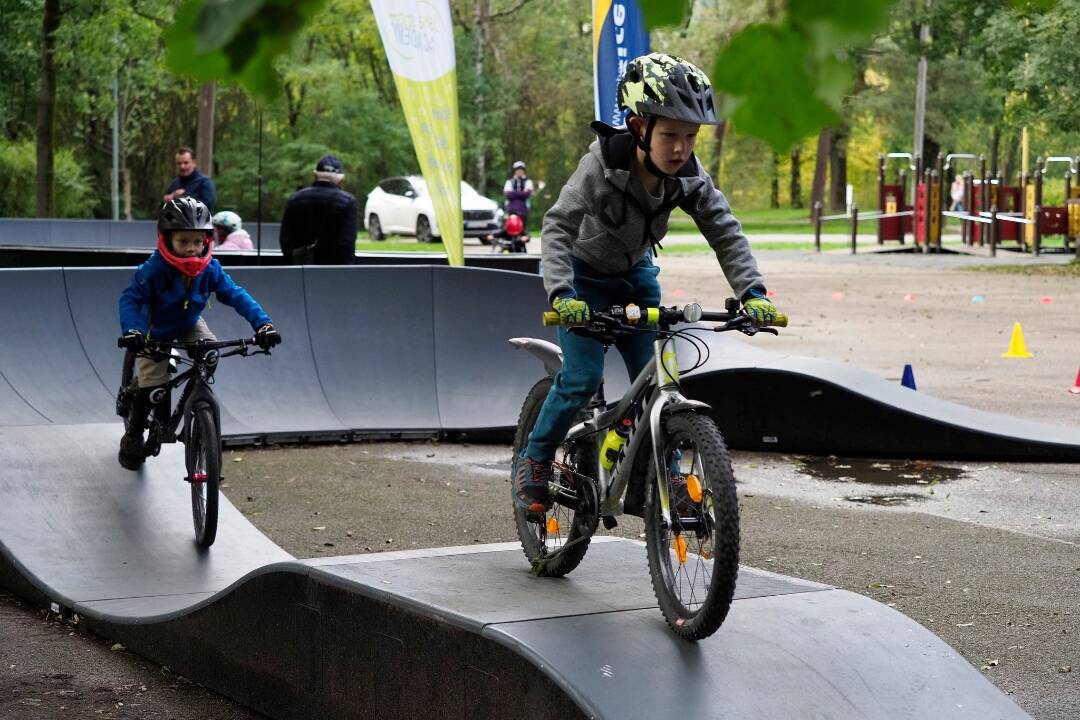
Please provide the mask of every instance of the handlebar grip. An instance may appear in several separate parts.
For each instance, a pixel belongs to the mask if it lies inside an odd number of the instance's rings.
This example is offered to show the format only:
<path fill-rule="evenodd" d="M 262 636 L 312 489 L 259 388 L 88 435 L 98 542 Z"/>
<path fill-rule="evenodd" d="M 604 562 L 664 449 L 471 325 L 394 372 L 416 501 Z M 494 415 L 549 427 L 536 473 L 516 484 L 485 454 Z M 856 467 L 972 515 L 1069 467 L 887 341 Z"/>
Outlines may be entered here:
<path fill-rule="evenodd" d="M 545 311 L 542 315 L 542 324 L 545 326 L 556 326 L 561 325 L 561 318 L 558 312 L 552 311 Z"/>

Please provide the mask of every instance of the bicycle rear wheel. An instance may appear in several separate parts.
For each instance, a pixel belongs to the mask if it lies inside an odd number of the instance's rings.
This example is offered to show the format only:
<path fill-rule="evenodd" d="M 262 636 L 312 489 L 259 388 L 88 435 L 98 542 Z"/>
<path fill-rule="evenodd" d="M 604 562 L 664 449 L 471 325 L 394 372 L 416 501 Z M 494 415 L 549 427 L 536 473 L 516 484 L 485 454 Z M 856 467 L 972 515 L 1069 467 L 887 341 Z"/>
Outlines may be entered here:
<path fill-rule="evenodd" d="M 220 437 L 212 408 L 205 403 L 195 407 L 189 420 L 190 424 L 185 439 L 186 464 L 191 491 L 192 512 L 197 545 L 209 548 L 216 539 L 219 499 L 219 486 L 221 471 L 221 446 Z"/>
<path fill-rule="evenodd" d="M 696 414 L 681 414 L 666 419 L 663 429 L 663 456 L 669 501 L 670 525 L 663 521 L 654 462 L 650 464 L 645 507 L 646 544 L 651 580 L 660 609 L 672 630 L 683 639 L 698 640 L 713 634 L 724 622 L 733 598 L 738 570 L 739 536 L 738 502 L 729 454 L 722 436 L 711 418 Z"/>
<path fill-rule="evenodd" d="M 125 430 L 127 429 L 131 399 L 136 387 L 134 383 L 135 353 L 129 349 L 125 351 L 122 366 L 122 376 L 116 399 L 116 413 L 124 420 Z"/>
<path fill-rule="evenodd" d="M 559 447 L 555 464 L 553 490 L 557 489 L 553 506 L 543 517 L 534 517 L 514 504 L 514 517 L 518 535 L 524 552 L 537 576 L 558 577 L 566 575 L 578 566 L 584 557 L 599 520 L 599 493 L 596 479 L 598 472 L 598 445 L 595 437 L 590 437 Z M 524 449 L 552 383 L 552 378 L 546 376 L 531 388 L 521 409 L 513 447 L 513 456 L 515 463 Z"/>

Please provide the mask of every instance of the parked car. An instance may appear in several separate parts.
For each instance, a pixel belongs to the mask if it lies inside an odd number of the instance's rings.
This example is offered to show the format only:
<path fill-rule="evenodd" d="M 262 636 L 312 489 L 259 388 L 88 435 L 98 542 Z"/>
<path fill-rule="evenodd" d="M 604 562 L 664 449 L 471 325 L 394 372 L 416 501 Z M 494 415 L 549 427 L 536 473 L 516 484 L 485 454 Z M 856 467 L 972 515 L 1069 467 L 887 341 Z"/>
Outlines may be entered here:
<path fill-rule="evenodd" d="M 441 237 L 427 185 L 423 177 L 415 175 L 383 179 L 367 196 L 364 212 L 364 226 L 372 241 L 381 241 L 389 234 L 415 235 L 418 242 L 427 243 L 439 241 Z M 461 198 L 465 237 L 478 237 L 485 245 L 487 236 L 501 227 L 504 213 L 497 203 L 480 195 L 463 180 L 461 186 Z"/>

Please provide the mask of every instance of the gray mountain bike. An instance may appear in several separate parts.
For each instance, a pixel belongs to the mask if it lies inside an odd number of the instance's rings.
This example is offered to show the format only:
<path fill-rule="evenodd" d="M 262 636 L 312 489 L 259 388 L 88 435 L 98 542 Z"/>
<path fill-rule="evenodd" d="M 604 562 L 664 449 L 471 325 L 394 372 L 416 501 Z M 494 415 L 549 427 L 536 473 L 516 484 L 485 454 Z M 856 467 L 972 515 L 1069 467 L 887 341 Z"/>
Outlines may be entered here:
<path fill-rule="evenodd" d="M 551 492 L 555 504 L 546 514 L 531 513 L 514 506 L 515 522 L 523 550 L 537 575 L 559 577 L 571 572 L 582 560 L 601 520 L 608 530 L 617 526 L 617 516 L 627 513 L 644 517 L 650 577 L 660 609 L 672 630 L 683 639 L 696 640 L 710 636 L 722 625 L 732 602 L 738 569 L 739 521 L 735 481 L 726 444 L 705 403 L 686 398 L 681 392 L 674 340 L 685 339 L 699 354 L 692 370 L 706 363 L 709 348 L 691 331 L 739 331 L 749 335 L 777 330 L 757 326 L 734 299 L 726 301 L 726 312 L 705 312 L 698 306 L 645 308 L 613 306 L 571 329 L 610 346 L 624 335 L 655 331 L 654 360 L 642 370 L 624 396 L 610 408 L 604 397 L 603 383 L 557 450 Z M 530 389 L 519 415 L 512 457 L 520 457 L 562 361 L 560 348 L 542 339 L 514 338 L 509 342 L 540 357 L 548 373 Z M 718 326 L 674 329 L 677 324 L 717 320 Z M 544 313 L 544 325 L 559 324 L 558 313 Z M 786 328 L 787 318 L 781 314 L 772 324 Z"/>

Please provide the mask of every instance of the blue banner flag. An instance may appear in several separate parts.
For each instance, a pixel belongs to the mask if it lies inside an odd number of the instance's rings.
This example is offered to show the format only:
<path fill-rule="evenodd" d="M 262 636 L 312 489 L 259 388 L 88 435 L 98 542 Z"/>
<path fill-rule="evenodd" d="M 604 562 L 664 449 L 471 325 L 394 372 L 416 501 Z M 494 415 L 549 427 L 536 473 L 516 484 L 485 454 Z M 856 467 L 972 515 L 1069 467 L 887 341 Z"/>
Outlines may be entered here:
<path fill-rule="evenodd" d="M 649 38 L 637 0 L 593 0 L 594 58 L 594 86 L 595 118 L 615 126 L 621 126 L 626 123 L 617 103 L 617 85 L 629 61 L 650 52 Z"/>

